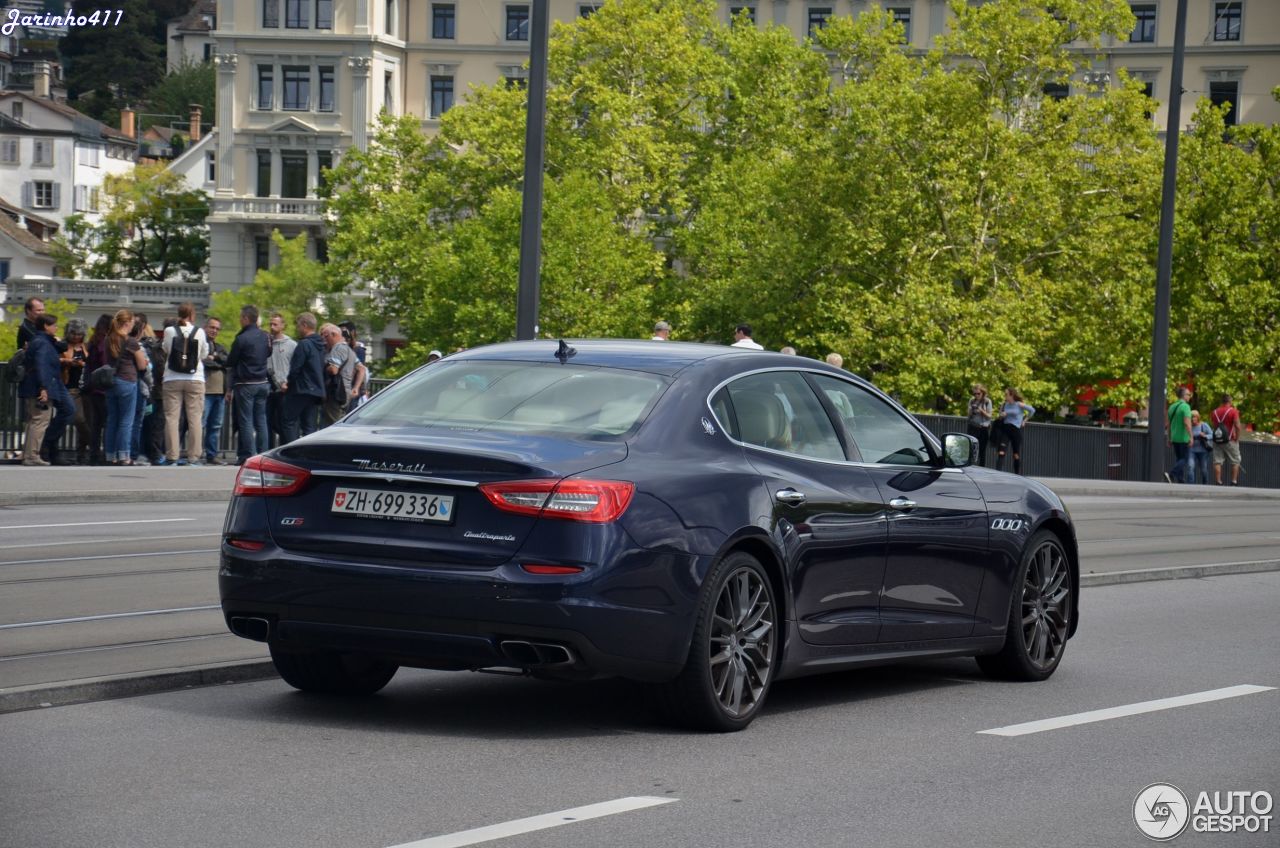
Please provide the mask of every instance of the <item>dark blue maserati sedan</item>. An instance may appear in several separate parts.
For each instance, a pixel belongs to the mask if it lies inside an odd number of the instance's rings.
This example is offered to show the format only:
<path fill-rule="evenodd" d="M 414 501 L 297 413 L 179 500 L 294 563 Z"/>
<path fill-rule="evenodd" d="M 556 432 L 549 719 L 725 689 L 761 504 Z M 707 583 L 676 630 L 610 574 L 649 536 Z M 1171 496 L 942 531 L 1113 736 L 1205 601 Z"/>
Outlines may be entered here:
<path fill-rule="evenodd" d="M 1042 681 L 1055 671 L 1078 621 L 1079 556 L 1071 519 L 1059 497 L 1033 480 L 972 466 L 976 441 L 953 433 L 940 441 L 867 381 L 810 359 L 726 347 L 653 341 L 536 341 L 500 344 L 459 353 L 413 372 L 331 427 L 250 460 L 241 468 L 225 523 L 219 578 L 222 608 L 232 632 L 267 644 L 282 679 L 300 690 L 350 695 L 376 692 L 403 666 L 437 669 L 515 669 L 546 677 L 620 676 L 651 683 L 673 721 L 720 731 L 743 729 L 759 713 L 775 680 L 907 658 L 971 655 L 992 676 Z"/>

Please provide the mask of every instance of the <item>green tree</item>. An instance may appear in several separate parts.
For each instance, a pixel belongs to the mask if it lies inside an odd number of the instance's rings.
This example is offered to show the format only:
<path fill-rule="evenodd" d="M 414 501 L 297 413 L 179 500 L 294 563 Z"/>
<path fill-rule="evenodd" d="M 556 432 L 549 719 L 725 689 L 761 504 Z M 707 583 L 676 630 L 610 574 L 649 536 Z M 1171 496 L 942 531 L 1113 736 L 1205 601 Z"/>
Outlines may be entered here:
<path fill-rule="evenodd" d="M 211 62 L 185 62 L 181 66 L 169 72 L 152 86 L 146 95 L 147 109 L 139 121 L 139 130 L 144 130 L 153 125 L 168 126 L 176 119 L 185 128 L 191 105 L 196 104 L 202 106 L 202 113 L 206 120 L 211 119 L 215 112 L 215 69 Z"/>
<path fill-rule="evenodd" d="M 72 27 L 59 44 L 70 99 L 78 109 L 105 123 L 118 126 L 119 111 L 123 106 L 143 102 L 147 92 L 164 72 L 167 19 L 187 10 L 185 2 L 177 12 L 178 0 L 91 0 L 75 4 L 75 13 L 91 18 L 96 13 L 114 20 L 119 10 L 119 24 L 108 27 L 98 26 Z"/>
<path fill-rule="evenodd" d="M 102 193 L 105 210 L 100 223 L 92 226 L 82 215 L 71 216 L 55 240 L 54 257 L 65 273 L 80 274 L 99 279 L 119 278 L 162 281 L 179 277 L 198 277 L 203 273 L 208 257 L 208 231 L 205 221 L 209 213 L 208 197 L 203 191 L 187 189 L 180 176 L 168 170 L 162 164 L 138 165 L 132 173 L 106 176 Z"/>
<path fill-rule="evenodd" d="M 287 328 L 291 328 L 297 314 L 310 311 L 323 321 L 343 314 L 343 297 L 332 284 L 323 264 L 307 256 L 307 238 L 305 233 L 287 239 L 277 230 L 273 230 L 271 238 L 279 253 L 280 261 L 270 268 L 258 271 L 252 284 L 237 290 L 226 290 L 215 293 L 210 300 L 209 315 L 218 318 L 227 326 L 237 327 L 241 307 L 248 304 L 256 305 L 264 316 L 279 311 L 285 319 Z"/>
<path fill-rule="evenodd" d="M 16 339 L 18 331 L 24 316 L 24 306 L 21 303 L 5 307 L 8 318 L 0 322 L 0 355 L 5 362 L 17 349 Z M 59 331 L 64 331 L 67 319 L 77 312 L 77 304 L 63 299 L 45 300 L 45 312 L 59 317 Z"/>

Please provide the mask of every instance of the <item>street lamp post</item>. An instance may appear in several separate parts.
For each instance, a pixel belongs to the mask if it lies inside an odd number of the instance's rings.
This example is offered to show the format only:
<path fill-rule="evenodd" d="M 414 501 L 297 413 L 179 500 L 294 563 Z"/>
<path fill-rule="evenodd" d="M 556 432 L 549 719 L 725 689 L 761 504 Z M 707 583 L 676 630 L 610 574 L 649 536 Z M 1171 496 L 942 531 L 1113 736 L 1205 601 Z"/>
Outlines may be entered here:
<path fill-rule="evenodd" d="M 1165 409 L 1169 331 L 1170 327 L 1171 273 L 1176 190 L 1177 156 L 1180 133 L 1180 115 L 1187 6 L 1186 0 L 1177 0 L 1175 38 L 1171 74 L 1162 193 L 1152 351 L 1152 365 L 1148 412 L 1148 478 L 1155 482 L 1163 479 L 1165 450 Z"/>
<path fill-rule="evenodd" d="M 527 89 L 528 99 L 526 126 L 524 177 L 523 184 L 516 331 L 518 341 L 537 338 L 540 285 L 540 243 L 542 216 L 548 40 L 549 23 L 546 0 L 533 0 L 531 5 L 530 38 L 530 69 Z"/>

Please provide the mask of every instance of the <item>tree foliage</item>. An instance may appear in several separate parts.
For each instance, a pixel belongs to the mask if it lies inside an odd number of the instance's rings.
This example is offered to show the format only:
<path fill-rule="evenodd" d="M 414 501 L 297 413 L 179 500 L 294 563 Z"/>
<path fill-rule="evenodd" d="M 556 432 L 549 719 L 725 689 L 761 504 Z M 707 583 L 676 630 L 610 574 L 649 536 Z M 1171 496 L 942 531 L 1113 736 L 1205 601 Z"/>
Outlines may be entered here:
<path fill-rule="evenodd" d="M 323 321 L 344 313 L 342 294 L 335 291 L 323 264 L 307 256 L 307 238 L 305 233 L 288 239 L 275 229 L 270 237 L 278 250 L 279 262 L 269 268 L 258 271 L 252 284 L 237 290 L 225 290 L 213 294 L 208 312 L 228 326 L 237 326 L 241 306 L 256 305 L 263 317 L 277 311 L 285 318 L 286 328 L 292 328 L 297 314 L 310 311 Z"/>
<path fill-rule="evenodd" d="M 749 321 L 767 348 L 789 344 L 814 357 L 838 350 L 848 364 L 917 409 L 957 409 L 971 381 L 1017 386 L 1035 405 L 1051 409 L 1106 381 L 1109 401 L 1145 400 L 1149 375 L 1162 146 L 1149 117 L 1153 105 L 1132 80 L 1092 86 L 1084 75 L 1093 58 L 1085 47 L 1128 34 L 1134 19 L 1124 0 L 951 0 L 951 28 L 924 54 L 903 44 L 903 29 L 875 5 L 857 18 L 832 18 L 811 42 L 799 43 L 786 28 L 722 21 L 712 0 L 614 0 L 586 19 L 554 27 L 549 58 L 541 327 L 545 335 L 645 336 L 655 316 L 674 321 L 678 338 L 727 342 L 735 322 Z M 329 177 L 333 271 L 368 285 L 372 310 L 425 348 L 509 339 L 514 323 L 526 93 L 518 86 L 481 86 L 443 116 L 438 136 L 427 140 L 414 119 L 385 120 L 367 152 L 352 151 Z M 1220 118 L 1202 108 L 1183 160 L 1171 383 L 1192 374 L 1259 399 L 1258 411 L 1280 408 L 1276 388 L 1277 141 L 1272 130 L 1245 129 L 1224 140 Z M 1045 86 L 1071 81 L 1077 92 L 1061 100 L 1045 95 Z"/>
<path fill-rule="evenodd" d="M 215 91 L 215 69 L 211 62 L 187 62 L 170 71 L 156 82 L 146 94 L 147 111 L 139 118 L 138 130 L 144 130 L 153 125 L 168 126 L 175 123 L 181 126 L 185 134 L 191 105 L 200 105 L 205 122 L 211 120 L 215 113 L 216 100 Z"/>
<path fill-rule="evenodd" d="M 197 278 L 202 275 L 208 260 L 208 233 L 205 221 L 210 210 L 206 193 L 187 188 L 181 176 L 166 169 L 163 164 L 138 165 L 132 173 L 106 176 L 100 202 L 104 211 L 99 222 L 93 223 L 81 215 L 71 215 L 55 240 L 52 254 L 63 273 L 99 279 L 130 279 L 162 281 L 178 278 Z"/>

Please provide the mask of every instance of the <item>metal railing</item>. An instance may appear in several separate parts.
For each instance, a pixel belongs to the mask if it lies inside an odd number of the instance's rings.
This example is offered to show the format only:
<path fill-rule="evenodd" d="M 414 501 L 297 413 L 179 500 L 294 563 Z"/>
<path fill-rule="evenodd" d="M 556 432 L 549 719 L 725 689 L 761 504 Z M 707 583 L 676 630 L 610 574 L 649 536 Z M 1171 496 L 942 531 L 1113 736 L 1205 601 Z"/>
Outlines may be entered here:
<path fill-rule="evenodd" d="M 214 198 L 211 202 L 210 217 L 226 216 L 230 217 L 259 216 L 266 218 L 297 217 L 320 221 L 324 200 L 316 198 L 276 198 L 238 197 L 226 199 Z"/>
<path fill-rule="evenodd" d="M 1147 432 L 1142 429 L 1062 425 L 1030 422 L 1025 426 L 1022 450 L 1022 473 L 1029 476 L 1128 481 L 1140 482 L 1150 479 L 1147 473 Z M 1243 440 L 1240 444 L 1242 463 L 1242 485 L 1280 489 L 1280 445 Z M 5 382 L 0 385 L 0 456 L 11 456 L 21 449 L 23 436 L 19 421 L 18 385 Z M 961 416 L 917 415 L 918 420 L 938 436 L 950 432 L 967 433 L 967 420 Z M 230 407 L 225 410 L 220 439 L 221 451 L 229 453 L 235 452 L 233 418 Z M 68 427 L 59 445 L 60 450 L 74 455 L 79 446 L 75 427 Z M 369 388 L 375 394 L 395 381 L 373 377 Z M 995 447 L 988 446 L 987 466 L 995 465 Z M 1166 467 L 1173 465 L 1172 450 L 1166 449 Z M 1007 458 L 1005 469 L 1011 470 Z"/>

